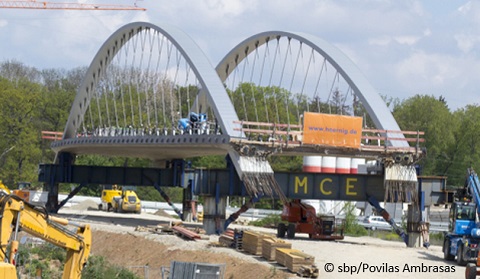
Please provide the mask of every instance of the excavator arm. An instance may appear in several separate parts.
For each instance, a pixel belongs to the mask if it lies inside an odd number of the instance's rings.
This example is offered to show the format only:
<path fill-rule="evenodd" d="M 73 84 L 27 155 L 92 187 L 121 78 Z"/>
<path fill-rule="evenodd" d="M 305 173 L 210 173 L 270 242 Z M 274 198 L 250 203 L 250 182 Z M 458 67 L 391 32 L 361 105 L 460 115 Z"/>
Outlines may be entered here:
<path fill-rule="evenodd" d="M 2 192 L 0 196 L 0 262 L 8 262 L 15 266 L 16 254 L 18 250 L 18 231 L 22 230 L 34 236 L 42 239 L 54 245 L 64 248 L 67 252 L 63 275 L 62 278 L 81 278 L 81 271 L 87 262 L 91 247 L 91 231 L 89 225 L 81 225 L 69 222 L 68 220 L 52 216 L 49 216 L 47 212 L 26 202 L 14 195 L 8 195 Z M 72 231 L 67 228 L 66 225 L 72 225 L 76 227 L 76 231 Z M 7 256 L 7 246 L 10 245 L 10 252 Z"/>
<path fill-rule="evenodd" d="M 473 200 L 477 206 L 476 208 L 477 212 L 477 215 L 480 216 L 480 206 L 480 184 L 479 179 L 473 168 L 469 168 L 467 171 L 468 174 L 467 179 L 465 184 L 466 190 L 473 198 Z"/>

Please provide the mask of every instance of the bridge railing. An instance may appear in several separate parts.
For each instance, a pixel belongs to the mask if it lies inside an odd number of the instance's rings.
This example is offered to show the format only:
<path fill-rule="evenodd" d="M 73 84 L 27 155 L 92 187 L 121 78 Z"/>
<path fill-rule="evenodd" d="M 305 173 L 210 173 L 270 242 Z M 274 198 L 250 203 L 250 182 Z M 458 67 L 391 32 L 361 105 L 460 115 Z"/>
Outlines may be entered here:
<path fill-rule="evenodd" d="M 200 125 L 194 126 L 188 129 L 183 129 L 179 127 L 167 128 L 147 128 L 139 127 L 141 128 L 129 127 L 111 127 L 97 128 L 91 131 L 85 131 L 77 134 L 76 138 L 99 137 L 130 137 L 134 136 L 138 137 L 147 136 L 161 136 L 190 134 L 191 135 L 217 135 L 221 134 L 220 128 L 216 122 L 208 121 Z M 61 140 L 63 136 L 63 132 L 49 131 L 41 131 L 42 139 L 52 140 L 54 141 Z"/>
<path fill-rule="evenodd" d="M 41 131 L 41 138 L 43 139 L 52 140 L 54 141 L 61 140 L 63 136 L 63 132 L 47 131 Z"/>
<path fill-rule="evenodd" d="M 235 131 L 243 132 L 250 140 L 263 141 L 274 142 L 283 141 L 287 143 L 301 143 L 303 133 L 302 129 L 302 125 L 283 124 L 275 123 L 260 122 L 246 121 L 234 121 L 234 124 L 240 124 L 240 127 L 234 128 L 234 132 Z"/>
<path fill-rule="evenodd" d="M 299 125 L 246 121 L 234 121 L 235 126 L 234 131 L 244 132 L 246 138 L 238 138 L 233 141 L 240 142 L 247 142 L 255 144 L 287 147 L 308 146 L 320 147 L 325 145 L 319 144 L 303 143 L 303 126 Z M 421 153 L 420 144 L 425 142 L 424 136 L 424 132 L 418 131 L 401 131 L 373 129 L 362 129 L 360 151 L 379 152 L 383 152 L 390 153 L 394 152 Z M 409 143 L 407 147 L 395 147 L 390 144 L 391 141 L 405 141 Z"/>
<path fill-rule="evenodd" d="M 404 141 L 408 142 L 410 147 L 416 148 L 420 148 L 420 144 L 425 142 L 424 136 L 424 132 L 418 131 L 402 131 L 388 130 L 366 129 L 362 129 L 362 148 L 377 149 L 377 150 L 398 149 L 388 145 L 388 141 Z M 403 135 L 403 137 L 397 136 L 388 136 L 391 135 Z M 399 151 L 403 150 L 399 147 Z M 409 146 L 407 149 L 411 149 Z"/>

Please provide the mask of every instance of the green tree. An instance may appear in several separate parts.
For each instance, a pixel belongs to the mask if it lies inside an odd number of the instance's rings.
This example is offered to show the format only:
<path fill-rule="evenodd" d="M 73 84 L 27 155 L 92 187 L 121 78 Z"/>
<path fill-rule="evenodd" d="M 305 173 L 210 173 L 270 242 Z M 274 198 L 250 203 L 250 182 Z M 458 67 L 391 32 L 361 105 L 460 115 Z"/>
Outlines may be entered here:
<path fill-rule="evenodd" d="M 3 180 L 8 184 L 12 184 L 17 181 L 32 181 L 36 180 L 36 172 L 41 155 L 40 148 L 40 132 L 35 128 L 36 121 L 39 117 L 36 105 L 39 101 L 41 94 L 41 86 L 23 79 L 14 83 L 0 77 L 0 116 L 3 120 L 0 124 L 0 133 L 2 137 L 0 140 L 0 174 Z"/>
<path fill-rule="evenodd" d="M 464 108 L 462 108 L 455 111 L 452 118 L 453 124 L 451 128 L 455 139 L 451 145 L 449 145 L 445 151 L 445 161 L 446 169 L 445 173 L 448 177 L 450 184 L 459 185 L 463 184 L 465 177 L 467 168 L 472 167 L 475 169 L 480 169 L 480 107 L 477 105 L 468 105 Z"/>
<path fill-rule="evenodd" d="M 455 139 L 452 128 L 454 123 L 452 115 L 447 105 L 442 101 L 432 96 L 422 95 L 417 95 L 395 105 L 393 112 L 394 116 L 402 131 L 421 131 L 425 132 L 425 143 L 421 145 L 426 147 L 428 155 L 421 163 L 423 174 L 430 175 L 445 175 L 445 160 L 447 147 L 452 145 Z"/>

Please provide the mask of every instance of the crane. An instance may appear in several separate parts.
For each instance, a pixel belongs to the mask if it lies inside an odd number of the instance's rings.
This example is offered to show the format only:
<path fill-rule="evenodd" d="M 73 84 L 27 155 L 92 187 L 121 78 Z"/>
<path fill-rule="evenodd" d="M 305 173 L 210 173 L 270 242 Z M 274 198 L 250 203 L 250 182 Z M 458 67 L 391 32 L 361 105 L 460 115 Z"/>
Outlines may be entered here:
<path fill-rule="evenodd" d="M 73 3 L 62 3 L 42 1 L 30 0 L 14 0 L 4 1 L 0 0 L 0 8 L 21 9 L 38 9 L 61 10 L 126 10 L 145 11 L 147 9 L 135 6 L 119 5 L 97 4 Z"/>

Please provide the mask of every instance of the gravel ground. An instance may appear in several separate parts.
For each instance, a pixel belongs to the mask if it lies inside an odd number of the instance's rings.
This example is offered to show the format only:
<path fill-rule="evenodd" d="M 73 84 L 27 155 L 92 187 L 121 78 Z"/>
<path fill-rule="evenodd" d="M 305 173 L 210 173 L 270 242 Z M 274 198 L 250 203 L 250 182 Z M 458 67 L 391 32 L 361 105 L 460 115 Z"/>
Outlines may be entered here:
<path fill-rule="evenodd" d="M 342 241 L 337 242 L 309 240 L 307 235 L 300 234 L 293 240 L 287 240 L 292 243 L 292 248 L 300 250 L 315 257 L 315 263 L 320 271 L 320 278 L 403 278 L 407 277 L 427 279 L 450 278 L 464 278 L 465 267 L 458 266 L 455 262 L 448 262 L 443 259 L 442 247 L 433 245 L 429 249 L 421 248 L 407 248 L 403 242 L 386 241 L 370 237 L 347 237 Z M 136 232 L 133 227 L 122 226 L 98 223 L 91 223 L 92 229 L 107 231 L 132 234 L 167 245 L 171 249 L 203 251 L 207 249 L 213 250 L 207 247 L 210 242 L 218 241 L 218 236 L 212 235 L 208 240 L 200 241 L 184 241 L 175 236 L 167 235 L 160 235 L 142 232 Z M 263 264 L 272 268 L 272 264 L 253 256 L 238 252 L 231 248 L 214 248 L 213 251 L 227 254 L 247 262 Z M 128 215 L 128 218 L 138 218 L 163 221 L 168 220 L 166 217 L 143 213 L 139 215 Z M 232 225 L 232 228 L 241 228 L 275 234 L 275 230 L 245 226 Z M 99 215 L 104 214 L 116 214 L 104 212 L 64 210 L 64 213 L 89 214 Z M 297 278 L 292 275 L 286 278 Z"/>
<path fill-rule="evenodd" d="M 451 278 L 464 278 L 465 267 L 457 265 L 455 261 L 444 261 L 442 247 L 433 245 L 428 248 L 409 248 L 402 242 L 388 241 L 366 236 L 362 237 L 347 237 L 339 242 L 310 240 L 306 234 L 298 234 L 294 240 L 287 240 L 292 243 L 292 248 L 300 250 L 315 257 L 315 263 L 320 271 L 320 278 L 402 278 L 406 277 L 428 279 Z M 238 227 L 275 233 L 275 230 L 254 228 L 246 226 L 236 226 Z M 332 272 L 326 272 L 327 268 L 329 271 L 333 268 Z"/>

